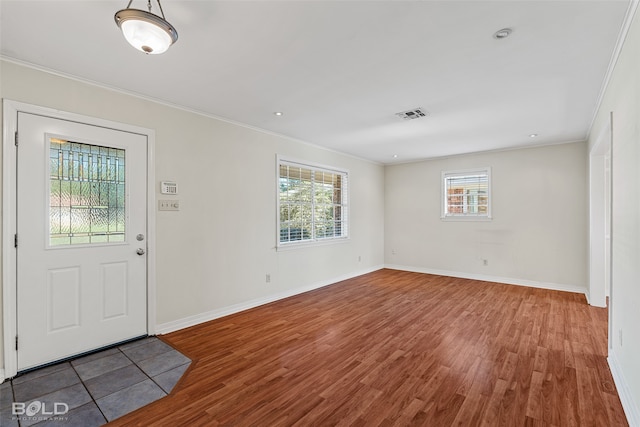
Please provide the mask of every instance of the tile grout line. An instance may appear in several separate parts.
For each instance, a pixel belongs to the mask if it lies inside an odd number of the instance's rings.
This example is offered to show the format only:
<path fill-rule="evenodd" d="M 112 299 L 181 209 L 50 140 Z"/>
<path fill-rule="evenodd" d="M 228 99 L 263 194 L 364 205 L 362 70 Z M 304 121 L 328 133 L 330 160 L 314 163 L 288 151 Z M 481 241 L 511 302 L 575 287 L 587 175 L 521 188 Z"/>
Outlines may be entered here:
<path fill-rule="evenodd" d="M 148 379 L 154 384 L 161 390 L 165 397 L 169 395 L 163 387 L 159 384 L 135 361 L 130 357 L 118 346 L 117 350 L 123 355 L 135 366 L 139 369 L 146 378 L 133 384 L 131 384 L 124 388 L 113 392 L 108 395 L 101 397 L 101 399 L 109 396 L 120 391 L 146 381 Z M 91 392 L 87 389 L 87 391 L 98 409 L 108 423 L 114 420 L 109 420 L 100 407 Z M 173 347 L 169 347 L 172 349 L 160 354 L 168 353 L 171 351 L 177 351 Z M 155 355 L 139 361 L 141 362 L 159 355 Z M 132 412 L 137 410 L 147 405 L 144 405 L 131 411 Z M 86 385 L 84 384 L 84 380 L 80 379 L 86 390 Z M 145 345 L 144 343 L 139 345 Z M 123 416 L 127 414 L 123 414 Z"/>
<path fill-rule="evenodd" d="M 109 422 L 109 421 L 97 402 L 93 395 L 87 387 L 79 372 L 77 371 L 75 366 L 71 363 L 70 364 L 70 365 L 80 380 L 81 383 L 84 388 L 87 392 L 92 401 L 105 420 L 106 421 L 103 425 Z"/>
<path fill-rule="evenodd" d="M 161 390 L 166 394 L 162 397 L 164 397 L 168 396 L 168 394 L 153 378 L 149 376 L 150 375 L 133 360 L 128 356 L 119 348 L 117 349 L 128 358 L 139 370 Z M 152 356 L 145 359 L 142 360 L 146 360 L 150 358 L 156 356 Z M 146 381 L 147 380 L 143 380 L 135 384 Z"/>
<path fill-rule="evenodd" d="M 102 425 L 111 422 L 103 410 L 98 403 L 97 400 L 105 398 L 128 388 L 150 380 L 153 385 L 162 393 L 161 397 L 157 398 L 154 402 L 164 397 L 169 396 L 170 392 L 167 392 L 163 386 L 157 381 L 145 370 L 138 363 L 173 352 L 176 352 L 184 356 L 188 361 L 183 364 L 159 373 L 155 376 L 157 377 L 176 368 L 192 363 L 192 360 L 181 353 L 172 346 L 159 340 L 168 346 L 168 350 L 163 352 L 145 357 L 137 362 L 131 357 L 119 346 L 113 347 L 118 351 L 110 354 L 99 357 L 86 363 L 90 363 L 96 360 L 117 355 L 122 355 L 139 371 L 143 374 L 142 379 L 134 383 L 96 399 L 88 387 L 86 382 L 82 377 L 77 367 L 84 366 L 84 363 L 76 364 L 70 362 L 81 359 L 81 357 L 65 361 L 77 377 L 82 387 L 91 400 L 72 409 L 75 410 L 91 403 L 97 408 L 103 419 Z M 15 385 L 12 378 L 9 386 L 12 401 L 15 402 L 16 395 L 15 389 Z M 51 391 L 51 393 L 59 392 L 73 386 L 74 384 Z M 57 371 L 41 376 L 26 381 L 31 381 L 51 375 L 55 374 Z M 126 413 L 128 413 L 136 411 L 153 402 L 150 402 Z M 47 422 L 54 418 L 52 417 L 34 424 L 35 427 L 41 422 Z M 18 425 L 22 427 L 23 425 L 19 418 L 16 418 Z M 109 372 L 106 372 L 99 375 L 103 375 Z M 145 343 L 140 343 L 140 345 L 145 345 Z M 34 399 L 40 398 L 38 395 Z M 134 345 L 132 348 L 138 347 Z M 127 415 L 123 413 L 121 416 Z M 108 349 L 103 350 L 107 351 Z"/>
<path fill-rule="evenodd" d="M 164 389 L 158 384 L 133 360 L 118 346 L 117 348 L 118 352 L 128 359 L 128 360 L 142 372 L 146 378 L 133 384 L 128 385 L 128 386 L 121 389 L 113 392 L 100 398 L 101 399 L 105 398 L 113 394 L 125 389 L 141 383 L 149 379 L 155 384 L 164 392 Z M 112 422 L 108 418 L 99 405 L 93 395 L 90 391 L 86 386 L 85 381 L 81 378 L 79 373 L 76 371 L 75 366 L 71 365 L 78 376 L 85 389 L 100 412 L 103 416 L 107 423 Z M 134 411 L 146 406 L 144 405 L 139 408 L 135 409 Z M 167 395 L 165 392 L 165 396 Z"/>

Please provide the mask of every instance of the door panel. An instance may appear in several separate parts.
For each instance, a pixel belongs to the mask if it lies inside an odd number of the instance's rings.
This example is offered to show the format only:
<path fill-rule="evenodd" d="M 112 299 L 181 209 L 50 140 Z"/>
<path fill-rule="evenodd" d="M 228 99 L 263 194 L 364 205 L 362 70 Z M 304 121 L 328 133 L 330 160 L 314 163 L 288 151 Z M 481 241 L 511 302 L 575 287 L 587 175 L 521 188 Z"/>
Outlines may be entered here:
<path fill-rule="evenodd" d="M 102 320 L 106 320 L 127 315 L 127 298 L 129 285 L 128 276 L 128 264 L 124 262 L 119 263 L 101 264 L 101 279 L 103 298 L 103 316 Z"/>
<path fill-rule="evenodd" d="M 70 268 L 56 269 L 48 271 L 48 276 L 46 294 L 46 309 L 48 314 L 48 325 L 47 332 L 52 333 L 66 329 L 80 326 L 80 267 L 72 267 Z"/>
<path fill-rule="evenodd" d="M 18 113 L 18 131 L 20 138 L 17 155 L 17 231 L 19 244 L 17 250 L 17 295 L 18 371 L 23 370 L 145 334 L 147 330 L 147 313 L 146 256 L 136 254 L 137 248 L 146 249 L 145 241 L 138 241 L 135 236 L 147 234 L 146 213 L 147 140 L 142 135 L 26 113 Z"/>

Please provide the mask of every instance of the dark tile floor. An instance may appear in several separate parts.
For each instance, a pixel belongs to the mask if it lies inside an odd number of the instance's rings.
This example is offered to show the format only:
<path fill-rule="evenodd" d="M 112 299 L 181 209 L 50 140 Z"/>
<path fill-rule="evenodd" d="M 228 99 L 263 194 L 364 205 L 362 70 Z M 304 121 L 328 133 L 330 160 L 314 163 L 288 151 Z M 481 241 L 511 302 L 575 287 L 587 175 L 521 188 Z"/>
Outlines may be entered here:
<path fill-rule="evenodd" d="M 0 385 L 0 425 L 4 427 L 50 426 L 79 427 L 99 426 L 166 396 L 173 388 L 191 363 L 189 359 L 156 337 L 148 337 L 100 352 L 26 373 Z M 14 411 L 14 402 L 20 404 Z"/>

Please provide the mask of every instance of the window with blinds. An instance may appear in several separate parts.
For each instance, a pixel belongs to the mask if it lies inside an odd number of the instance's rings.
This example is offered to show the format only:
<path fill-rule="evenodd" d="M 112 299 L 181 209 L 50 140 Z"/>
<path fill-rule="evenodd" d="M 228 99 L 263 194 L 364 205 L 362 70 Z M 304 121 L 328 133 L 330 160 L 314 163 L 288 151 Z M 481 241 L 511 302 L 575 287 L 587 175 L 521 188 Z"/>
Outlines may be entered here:
<path fill-rule="evenodd" d="M 348 237 L 348 210 L 347 206 L 348 172 L 285 160 L 278 158 L 278 246 L 282 246 L 299 243 L 329 241 L 333 239 L 342 239 Z"/>
<path fill-rule="evenodd" d="M 442 172 L 442 182 L 443 186 L 442 197 L 443 204 L 442 215 L 443 219 L 465 218 L 472 219 L 491 219 L 490 180 L 491 176 L 489 168 L 473 170 Z"/>

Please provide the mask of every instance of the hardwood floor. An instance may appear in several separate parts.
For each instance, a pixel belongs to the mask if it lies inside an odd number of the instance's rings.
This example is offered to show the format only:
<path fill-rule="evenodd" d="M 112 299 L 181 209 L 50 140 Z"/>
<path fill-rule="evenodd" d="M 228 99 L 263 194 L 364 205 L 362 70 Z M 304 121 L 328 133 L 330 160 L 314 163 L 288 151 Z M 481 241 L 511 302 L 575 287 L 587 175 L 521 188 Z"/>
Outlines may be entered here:
<path fill-rule="evenodd" d="M 361 426 L 421 425 L 588 426 L 627 425 L 607 362 L 607 310 L 587 306 L 585 295 L 391 270 L 382 270 L 160 337 L 193 360 L 192 367 L 170 395 L 109 425 L 304 426 L 354 425 Z"/>

